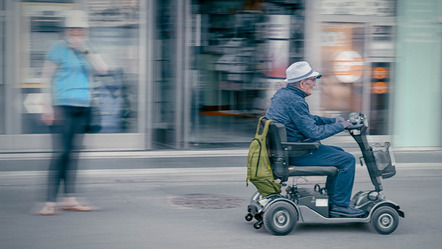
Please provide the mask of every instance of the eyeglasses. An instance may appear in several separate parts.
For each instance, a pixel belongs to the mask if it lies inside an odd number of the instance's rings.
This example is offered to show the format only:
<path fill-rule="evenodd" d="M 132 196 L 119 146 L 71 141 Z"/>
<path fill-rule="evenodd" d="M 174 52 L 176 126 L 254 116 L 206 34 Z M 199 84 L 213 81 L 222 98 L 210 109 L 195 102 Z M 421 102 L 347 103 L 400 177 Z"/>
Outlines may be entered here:
<path fill-rule="evenodd" d="M 310 80 L 314 82 L 316 82 L 317 78 L 315 77 L 311 78 L 307 78 L 306 80 Z"/>

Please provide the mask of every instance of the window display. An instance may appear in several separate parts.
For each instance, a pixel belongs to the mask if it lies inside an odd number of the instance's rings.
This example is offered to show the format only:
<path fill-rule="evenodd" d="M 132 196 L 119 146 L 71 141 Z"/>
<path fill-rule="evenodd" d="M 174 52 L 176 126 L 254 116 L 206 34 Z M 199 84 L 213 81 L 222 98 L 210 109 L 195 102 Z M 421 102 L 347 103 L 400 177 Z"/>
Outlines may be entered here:
<path fill-rule="evenodd" d="M 322 23 L 322 44 L 321 48 L 322 54 L 322 70 L 323 76 L 320 81 L 321 97 L 321 108 L 331 115 L 337 115 L 341 116 L 346 113 L 362 111 L 362 88 L 364 69 L 364 59 L 362 58 L 364 45 L 364 24 L 340 23 Z"/>
<path fill-rule="evenodd" d="M 303 0 L 292 3 L 249 1 L 205 1 L 194 13 L 201 17 L 201 44 L 194 55 L 198 62 L 199 83 L 195 96 L 193 106 L 198 108 L 193 111 L 191 121 L 193 125 L 191 144 L 237 143 L 248 142 L 254 133 L 250 128 L 255 125 L 257 117 L 264 115 L 270 103 L 270 99 L 276 90 L 285 85 L 285 71 L 289 64 L 304 58 L 304 25 Z"/>
<path fill-rule="evenodd" d="M 48 87 L 41 82 L 42 67 L 50 47 L 55 41 L 64 39 L 64 14 L 68 9 L 83 8 L 87 13 L 90 27 L 87 32 L 89 46 L 100 54 L 109 66 L 109 74 L 102 76 L 93 76 L 93 102 L 99 105 L 99 114 L 101 122 L 101 133 L 130 133 L 139 132 L 137 120 L 138 101 L 139 47 L 139 1 L 133 1 L 129 2 L 121 1 L 99 0 L 71 4 L 57 3 L 21 3 L 21 14 L 20 19 L 23 28 L 20 32 L 20 37 L 23 42 L 20 45 L 20 78 L 19 85 L 22 95 L 22 116 L 21 133 L 49 133 L 48 128 L 40 121 L 43 99 L 42 93 L 44 88 Z"/>

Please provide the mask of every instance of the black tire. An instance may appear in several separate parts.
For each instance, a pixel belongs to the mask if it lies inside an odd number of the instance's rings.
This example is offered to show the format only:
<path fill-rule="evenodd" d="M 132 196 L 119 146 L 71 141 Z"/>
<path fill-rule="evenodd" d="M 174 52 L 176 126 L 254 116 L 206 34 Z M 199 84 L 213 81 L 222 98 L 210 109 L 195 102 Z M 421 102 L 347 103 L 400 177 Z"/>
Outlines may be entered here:
<path fill-rule="evenodd" d="M 286 202 L 281 201 L 272 204 L 264 213 L 263 219 L 266 230 L 275 235 L 285 235 L 291 232 L 295 226 L 297 222 L 297 212 L 295 208 L 290 204 Z"/>
<path fill-rule="evenodd" d="M 253 218 L 253 216 L 249 213 L 245 216 L 245 220 L 247 221 L 251 221 Z"/>
<path fill-rule="evenodd" d="M 380 234 L 386 235 L 390 234 L 395 231 L 398 226 L 399 222 L 399 216 L 396 210 L 393 208 L 389 206 L 381 206 L 374 211 L 371 218 L 371 225 L 374 230 Z"/>

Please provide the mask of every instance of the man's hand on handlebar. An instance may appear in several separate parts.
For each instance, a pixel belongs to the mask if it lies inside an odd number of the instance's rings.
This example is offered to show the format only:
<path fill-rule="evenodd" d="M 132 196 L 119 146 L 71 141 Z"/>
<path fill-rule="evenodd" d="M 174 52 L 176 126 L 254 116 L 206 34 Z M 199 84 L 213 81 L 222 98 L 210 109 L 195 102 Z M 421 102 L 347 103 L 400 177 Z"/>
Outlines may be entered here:
<path fill-rule="evenodd" d="M 344 129 L 351 125 L 353 125 L 348 121 L 346 120 L 342 117 L 337 117 L 336 119 L 336 123 L 340 123 L 343 124 L 344 128 Z"/>
<path fill-rule="evenodd" d="M 338 117 L 336 117 L 336 123 L 342 122 L 346 120 L 342 117 L 340 116 Z"/>

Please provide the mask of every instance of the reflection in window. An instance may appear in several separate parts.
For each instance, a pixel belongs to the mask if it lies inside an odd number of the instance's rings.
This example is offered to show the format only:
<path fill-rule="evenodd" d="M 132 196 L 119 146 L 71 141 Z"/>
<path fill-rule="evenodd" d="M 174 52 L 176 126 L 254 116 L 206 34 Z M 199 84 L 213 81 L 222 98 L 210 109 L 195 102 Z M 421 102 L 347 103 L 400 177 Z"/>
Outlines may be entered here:
<path fill-rule="evenodd" d="M 324 23 L 322 26 L 322 42 L 321 46 L 322 56 L 322 72 L 323 76 L 320 81 L 321 93 L 321 108 L 330 116 L 345 116 L 350 112 L 362 112 L 362 87 L 364 67 L 363 49 L 364 39 L 364 27 L 362 24 L 342 23 Z"/>
<path fill-rule="evenodd" d="M 138 132 L 137 119 L 138 100 L 139 18 L 139 1 L 94 0 L 71 4 L 53 4 L 49 3 L 33 4 L 22 4 L 23 11 L 24 29 L 21 33 L 26 45 L 20 49 L 25 59 L 22 63 L 22 77 L 20 85 L 22 89 L 22 99 L 26 102 L 22 109 L 22 133 L 48 133 L 48 129 L 40 120 L 41 109 L 33 108 L 41 104 L 41 88 L 46 87 L 40 84 L 41 70 L 48 51 L 53 42 L 63 38 L 63 26 L 64 22 L 63 11 L 72 8 L 82 8 L 89 14 L 89 26 L 88 34 L 91 47 L 101 55 L 110 68 L 108 75 L 102 76 L 95 76 L 93 80 L 93 103 L 97 103 L 98 107 L 101 125 L 101 133 L 117 133 Z"/>
<path fill-rule="evenodd" d="M 289 64 L 304 59 L 304 17 L 302 1 L 284 1 L 270 1 L 264 2 L 243 0 L 245 1 L 204 1 L 199 5 L 194 7 L 194 22 L 201 25 L 201 41 L 197 41 L 198 46 L 195 55 L 200 84 L 195 87 L 192 117 L 192 142 L 196 145 L 205 144 L 238 143 L 249 142 L 254 133 L 257 117 L 265 114 L 273 94 L 284 84 L 285 71 Z"/>

